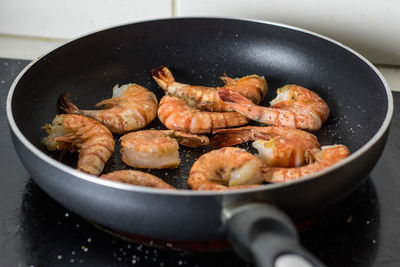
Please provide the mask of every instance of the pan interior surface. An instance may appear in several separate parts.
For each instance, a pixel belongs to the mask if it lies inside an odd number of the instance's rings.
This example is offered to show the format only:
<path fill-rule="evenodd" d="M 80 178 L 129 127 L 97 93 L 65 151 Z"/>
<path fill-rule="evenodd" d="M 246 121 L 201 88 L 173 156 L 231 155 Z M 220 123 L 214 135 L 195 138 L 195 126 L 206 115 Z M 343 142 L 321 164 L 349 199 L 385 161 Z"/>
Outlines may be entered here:
<path fill-rule="evenodd" d="M 239 77 L 252 74 L 264 75 L 270 88 L 262 105 L 267 106 L 275 96 L 276 89 L 286 84 L 295 83 L 315 91 L 327 102 L 331 110 L 331 115 L 321 130 L 315 133 L 322 145 L 341 144 L 348 146 L 351 152 L 355 152 L 365 145 L 379 130 L 388 113 L 388 100 L 386 88 L 378 74 L 360 57 L 348 50 L 330 41 L 309 33 L 283 26 L 265 23 L 240 20 L 194 18 L 151 21 L 126 25 L 101 31 L 75 40 L 45 55 L 28 68 L 16 83 L 11 105 L 14 118 L 17 126 L 27 139 L 40 150 L 56 159 L 60 153 L 49 153 L 41 142 L 41 138 L 46 136 L 42 126 L 50 122 L 59 111 L 56 106 L 59 95 L 64 92 L 69 92 L 73 103 L 82 109 L 92 109 L 96 103 L 111 97 L 114 84 L 137 83 L 154 92 L 159 100 L 165 94 L 152 79 L 151 70 L 162 65 L 170 68 L 177 81 L 195 85 L 218 86 L 223 84 L 219 77 L 225 74 L 231 77 Z M 210 148 L 193 149 L 180 147 L 181 163 L 179 169 L 157 170 L 144 170 L 158 176 L 170 184 L 182 189 L 188 188 L 186 179 L 193 162 Z M 118 136 L 116 136 L 116 151 L 105 167 L 104 173 L 121 169 L 129 169 L 120 160 Z M 67 154 L 62 162 L 75 168 L 77 156 Z M 166 129 L 157 118 L 147 128 Z M 246 143 L 243 147 L 251 149 Z"/>

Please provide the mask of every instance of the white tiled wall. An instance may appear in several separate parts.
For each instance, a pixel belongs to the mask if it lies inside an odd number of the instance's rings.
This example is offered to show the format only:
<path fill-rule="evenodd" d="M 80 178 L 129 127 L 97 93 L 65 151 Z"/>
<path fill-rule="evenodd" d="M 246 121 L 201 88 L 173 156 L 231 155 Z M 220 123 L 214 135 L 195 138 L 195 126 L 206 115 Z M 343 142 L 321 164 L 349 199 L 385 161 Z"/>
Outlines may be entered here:
<path fill-rule="evenodd" d="M 126 23 L 141 20 L 172 16 L 172 4 L 171 0 L 67 0 L 0 0 L 0 33 L 11 34 L 57 38 L 73 38 L 84 34 L 90 32 L 114 25 Z"/>
<path fill-rule="evenodd" d="M 246 18 L 273 21 L 292 25 L 307 29 L 327 36 L 337 40 L 349 46 L 362 54 L 375 63 L 394 64 L 400 65 L 400 1 L 394 0 L 337 0 L 333 1 L 321 0 L 302 0 L 298 1 L 290 0 L 220 0 L 216 1 L 210 0 L 176 0 L 176 16 L 224 16 Z"/>
<path fill-rule="evenodd" d="M 374 63 L 400 65 L 400 1 L 394 0 L 338 0 L 334 1 L 308 0 L 207 0 L 141 0 L 0 0 L 0 38 L 0 56 L 14 49 L 10 43 L 16 34 L 19 40 L 25 40 L 25 43 L 35 42 L 48 43 L 45 47 L 57 45 L 66 40 L 106 27 L 142 20 L 178 16 L 214 16 L 247 18 L 280 22 L 308 29 L 326 35 L 351 47 L 365 56 Z M 32 39 L 32 36 L 41 38 Z"/>

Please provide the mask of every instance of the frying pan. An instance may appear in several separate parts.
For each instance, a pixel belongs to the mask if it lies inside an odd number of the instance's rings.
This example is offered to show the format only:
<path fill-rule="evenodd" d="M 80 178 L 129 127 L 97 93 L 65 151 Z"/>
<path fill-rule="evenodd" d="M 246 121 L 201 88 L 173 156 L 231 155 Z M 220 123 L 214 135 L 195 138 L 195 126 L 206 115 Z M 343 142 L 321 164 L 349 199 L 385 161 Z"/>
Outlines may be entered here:
<path fill-rule="evenodd" d="M 39 186 L 60 203 L 80 215 L 106 227 L 119 231 L 161 240 L 194 241 L 229 239 L 236 250 L 244 259 L 251 260 L 260 266 L 281 266 L 288 264 L 323 265 L 318 260 L 301 247 L 291 220 L 298 221 L 309 217 L 332 205 L 356 188 L 373 168 L 385 145 L 393 109 L 392 96 L 387 84 L 376 68 L 363 57 L 338 42 L 308 31 L 286 25 L 257 21 L 211 18 L 181 18 L 140 22 L 102 30 L 74 40 L 52 51 L 29 64 L 15 79 L 7 99 L 7 116 L 15 148 L 21 160 Z M 226 74 L 232 77 L 256 74 L 265 76 L 269 86 L 269 91 L 262 105 L 266 105 L 274 96 L 277 88 L 289 83 L 295 83 L 316 91 L 331 107 L 331 115 L 323 128 L 315 133 L 322 145 L 341 144 L 347 145 L 352 154 L 347 159 L 322 171 L 285 184 L 269 184 L 257 188 L 223 192 L 195 192 L 188 189 L 186 181 L 192 163 L 211 148 L 194 149 L 180 148 L 182 162 L 179 169 L 151 172 L 180 189 L 175 192 L 133 186 L 104 180 L 75 170 L 76 156 L 68 154 L 60 163 L 57 159 L 59 153 L 49 153 L 41 142 L 44 132 L 41 127 L 52 120 L 58 112 L 56 105 L 59 94 L 68 91 L 76 105 L 84 109 L 91 108 L 96 103 L 111 96 L 111 88 L 116 84 L 137 83 L 153 91 L 159 100 L 164 93 L 151 78 L 150 70 L 161 65 L 168 66 L 179 82 L 212 86 L 222 85 L 218 77 Z M 128 168 L 120 162 L 117 142 L 116 153 L 106 165 L 104 172 Z M 156 119 L 147 128 L 163 129 L 161 123 Z"/>

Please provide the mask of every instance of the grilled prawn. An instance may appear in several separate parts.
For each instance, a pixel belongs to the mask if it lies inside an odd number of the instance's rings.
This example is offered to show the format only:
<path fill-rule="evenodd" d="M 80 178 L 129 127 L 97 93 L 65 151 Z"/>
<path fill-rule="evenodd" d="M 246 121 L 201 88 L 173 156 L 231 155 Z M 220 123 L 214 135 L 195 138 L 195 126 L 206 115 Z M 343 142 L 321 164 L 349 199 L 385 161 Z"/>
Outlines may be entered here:
<path fill-rule="evenodd" d="M 291 127 L 311 131 L 315 131 L 321 128 L 322 124 L 327 120 L 330 112 L 329 108 L 325 101 L 314 92 L 298 85 L 287 85 L 277 90 L 277 97 L 269 103 L 272 105 L 269 107 L 265 107 L 256 105 L 250 100 L 238 93 L 225 88 L 220 89 L 218 93 L 221 99 L 226 103 L 234 110 L 244 115 L 248 118 L 253 120 L 271 125 Z"/>
<path fill-rule="evenodd" d="M 119 170 L 121 171 L 116 171 L 109 173 L 101 175 L 100 178 L 123 183 L 139 186 L 155 188 L 166 189 L 176 189 L 165 182 L 161 179 L 153 175 L 139 171 L 133 170 Z"/>
<path fill-rule="evenodd" d="M 310 164 L 303 166 L 295 168 L 266 167 L 262 169 L 265 179 L 265 181 L 273 183 L 282 183 L 299 178 L 303 176 L 311 174 L 322 170 L 335 164 L 344 159 L 350 155 L 350 153 L 347 147 L 343 145 L 334 145 L 330 146 L 323 146 L 319 149 L 315 148 L 309 151 Z"/>
<path fill-rule="evenodd" d="M 332 146 L 325 146 L 320 149 L 316 148 L 308 151 L 310 159 L 309 164 L 304 166 L 288 168 L 274 167 L 267 166 L 262 160 L 243 149 L 235 147 L 226 147 L 203 154 L 193 165 L 190 171 L 188 181 L 189 186 L 195 190 L 223 190 L 247 188 L 258 186 L 264 182 L 275 183 L 283 183 L 320 171 L 333 165 L 348 157 L 350 153 L 346 146 L 342 145 L 334 145 Z"/>
<path fill-rule="evenodd" d="M 178 97 L 165 95 L 160 102 L 158 112 L 158 116 L 161 122 L 169 129 L 171 129 L 199 134 L 210 133 L 216 129 L 245 125 L 248 121 L 246 117 L 236 112 L 216 112 L 202 111 L 194 107 L 190 107 L 185 99 Z"/>
<path fill-rule="evenodd" d="M 193 165 L 190 171 L 188 181 L 189 186 L 194 190 L 221 190 L 247 188 L 253 187 L 263 182 L 264 177 L 260 169 L 265 165 L 260 159 L 243 149 L 232 147 L 225 147 L 218 150 L 214 150 L 200 156 Z"/>
<path fill-rule="evenodd" d="M 308 155 L 307 151 L 314 148 L 320 148 L 320 145 L 317 139 L 313 134 L 297 129 L 285 127 L 275 126 L 260 127 L 254 126 L 246 126 L 237 128 L 216 130 L 212 133 L 216 135 L 211 140 L 211 147 L 218 148 L 225 146 L 230 146 L 250 141 L 254 141 L 252 146 L 258 150 L 258 156 L 270 166 L 289 167 L 295 167 L 303 165 L 308 161 L 307 155 Z"/>
<path fill-rule="evenodd" d="M 127 84 L 120 87 L 117 84 L 113 89 L 113 97 L 100 102 L 95 107 L 105 107 L 101 110 L 81 110 L 70 101 L 67 94 L 63 94 L 60 98 L 59 107 L 66 113 L 83 115 L 94 119 L 104 124 L 113 133 L 121 134 L 142 128 L 149 124 L 157 115 L 157 106 L 158 104 L 156 96 L 151 92 L 145 88 L 136 84 Z"/>
<path fill-rule="evenodd" d="M 170 70 L 166 67 L 160 67 L 152 71 L 153 77 L 158 84 L 167 94 L 184 98 L 191 107 L 196 107 L 202 110 L 219 112 L 232 111 L 230 107 L 222 101 L 218 95 L 219 87 L 215 87 L 195 86 L 182 83 L 176 82 Z M 260 103 L 267 93 L 268 88 L 264 77 L 261 77 L 257 75 L 251 75 L 236 79 L 225 76 L 221 77 L 221 80 L 225 83 L 225 87 L 242 94 L 248 98 L 256 104 Z"/>
<path fill-rule="evenodd" d="M 79 157 L 77 165 L 77 169 L 90 174 L 99 175 L 102 171 L 105 164 L 114 151 L 114 139 L 110 131 L 105 126 L 98 122 L 85 116 L 70 114 L 62 114 L 56 116 L 51 124 L 47 124 L 43 127 L 49 135 L 43 139 L 43 142 L 49 151 L 58 150 L 68 150 L 72 152 L 78 151 Z"/>
<path fill-rule="evenodd" d="M 127 165 L 138 168 L 153 168 L 157 169 L 166 168 L 176 168 L 180 163 L 179 153 L 178 149 L 179 147 L 178 143 L 185 146 L 192 147 L 196 147 L 208 145 L 209 141 L 208 137 L 172 130 L 143 130 L 129 133 L 121 137 L 121 147 L 122 161 Z"/>

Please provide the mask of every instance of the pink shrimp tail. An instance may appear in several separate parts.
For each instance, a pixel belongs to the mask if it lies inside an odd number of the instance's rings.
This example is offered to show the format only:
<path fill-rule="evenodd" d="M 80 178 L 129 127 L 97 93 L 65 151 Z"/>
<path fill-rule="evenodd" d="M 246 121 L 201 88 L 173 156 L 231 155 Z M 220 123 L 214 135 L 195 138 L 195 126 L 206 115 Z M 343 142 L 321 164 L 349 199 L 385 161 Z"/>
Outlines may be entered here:
<path fill-rule="evenodd" d="M 228 103 L 249 104 L 253 105 L 253 103 L 252 101 L 241 94 L 237 92 L 230 90 L 226 88 L 220 88 L 218 92 L 218 94 L 221 100 Z"/>
<path fill-rule="evenodd" d="M 79 108 L 70 101 L 68 92 L 61 94 L 58 101 L 58 107 L 64 112 L 70 114 L 78 114 L 80 110 L 79 109 Z"/>
<path fill-rule="evenodd" d="M 162 89 L 167 90 L 165 89 L 169 86 L 167 85 L 175 82 L 175 80 L 172 74 L 168 68 L 164 66 L 160 66 L 160 67 L 151 70 L 151 71 L 153 78 L 159 85 Z"/>

